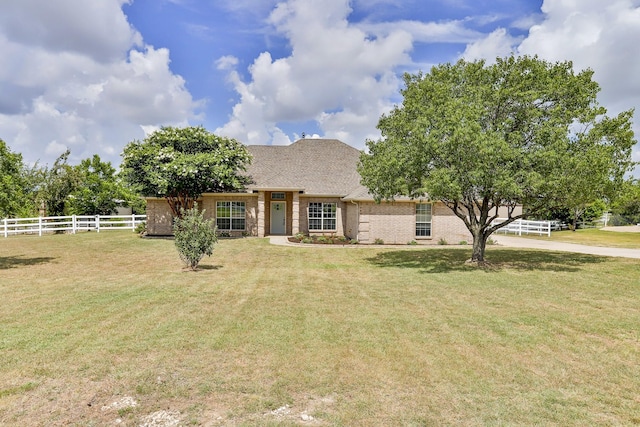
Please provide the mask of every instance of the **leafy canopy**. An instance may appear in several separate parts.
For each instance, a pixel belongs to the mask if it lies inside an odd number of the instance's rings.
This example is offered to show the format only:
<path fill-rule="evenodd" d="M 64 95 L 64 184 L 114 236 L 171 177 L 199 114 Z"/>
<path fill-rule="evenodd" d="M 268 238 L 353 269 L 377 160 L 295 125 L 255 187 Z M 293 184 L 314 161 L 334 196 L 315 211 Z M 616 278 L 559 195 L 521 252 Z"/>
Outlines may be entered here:
<path fill-rule="evenodd" d="M 117 201 L 125 199 L 129 196 L 122 184 L 118 182 L 115 169 L 110 162 L 103 162 L 97 154 L 92 157 L 81 161 L 81 163 L 73 168 L 78 180 L 79 185 L 71 191 L 65 204 L 65 210 L 67 214 L 88 215 L 111 215 L 116 209 L 117 205 Z"/>
<path fill-rule="evenodd" d="M 181 209 L 189 209 L 193 207 L 196 199 L 206 192 L 229 192 L 241 190 L 249 182 L 240 172 L 245 171 L 251 159 L 246 147 L 234 139 L 217 136 L 200 126 L 183 128 L 165 127 L 151 134 L 142 141 L 132 141 L 125 148 L 123 153 L 122 174 L 131 185 L 144 195 L 167 198 L 175 217 L 181 216 Z"/>
<path fill-rule="evenodd" d="M 606 110 L 596 103 L 599 86 L 593 81 L 591 69 L 574 74 L 571 62 L 548 63 L 535 57 L 507 57 L 490 66 L 482 61 L 438 65 L 427 74 L 404 75 L 403 103 L 379 120 L 382 139 L 367 142 L 368 152 L 361 156 L 359 168 L 363 183 L 377 199 L 391 199 L 399 195 L 443 201 L 464 223 L 474 237 L 473 261 L 483 262 L 486 239 L 497 229 L 525 215 L 532 215 L 552 205 L 576 204 L 597 199 L 632 167 L 630 156 L 634 141 L 630 123 L 632 111 L 625 112 L 614 118 L 605 117 Z M 506 220 L 492 226 L 502 206 Z M 515 208 L 521 205 L 525 207 L 524 215 Z"/>
<path fill-rule="evenodd" d="M 28 193 L 28 181 L 25 175 L 25 169 L 23 163 L 21 154 L 11 152 L 4 141 L 0 138 L 0 218 L 13 217 L 19 217 L 31 213 L 25 203 Z M 33 204 L 27 205 L 32 208 Z"/>

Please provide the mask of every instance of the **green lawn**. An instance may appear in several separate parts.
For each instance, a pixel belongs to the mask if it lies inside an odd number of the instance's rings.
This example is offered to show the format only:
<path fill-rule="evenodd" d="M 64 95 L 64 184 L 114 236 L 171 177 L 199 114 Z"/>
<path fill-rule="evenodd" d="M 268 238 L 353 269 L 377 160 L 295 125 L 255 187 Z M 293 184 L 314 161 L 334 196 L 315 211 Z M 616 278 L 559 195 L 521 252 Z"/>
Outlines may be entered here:
<path fill-rule="evenodd" d="M 555 231 L 551 233 L 551 237 L 530 235 L 528 236 L 524 235 L 521 237 L 526 237 L 540 239 L 579 244 L 594 246 L 615 247 L 621 248 L 640 249 L 640 233 L 636 232 L 624 232 L 610 231 L 598 229 L 580 229 L 574 232 L 569 230 Z"/>
<path fill-rule="evenodd" d="M 640 264 L 638 260 L 489 247 L 487 254 L 492 268 L 478 269 L 464 263 L 470 255 L 469 247 L 380 247 L 308 248 L 271 246 L 265 239 L 223 240 L 197 273 L 183 271 L 172 240 L 141 239 L 125 231 L 37 237 L 11 237 L 0 242 L 0 425 L 75 425 L 79 426 L 148 425 L 153 414 L 180 420 L 181 425 L 232 426 L 295 425 L 357 426 L 488 425 L 548 425 L 567 426 L 640 424 Z M 137 406 L 114 406 L 114 402 L 135 401 Z"/>

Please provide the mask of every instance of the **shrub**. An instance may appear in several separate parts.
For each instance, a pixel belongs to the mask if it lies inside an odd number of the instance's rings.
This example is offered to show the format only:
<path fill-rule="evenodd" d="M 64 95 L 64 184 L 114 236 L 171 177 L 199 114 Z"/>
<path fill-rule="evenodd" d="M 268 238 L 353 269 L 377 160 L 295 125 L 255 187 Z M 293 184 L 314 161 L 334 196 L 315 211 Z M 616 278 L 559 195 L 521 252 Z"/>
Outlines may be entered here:
<path fill-rule="evenodd" d="M 142 235 L 146 234 L 146 222 L 144 221 L 140 223 L 135 227 L 135 232 L 140 235 Z"/>
<path fill-rule="evenodd" d="M 413 240 L 410 241 L 406 244 L 411 245 L 416 245 L 418 244 L 417 241 Z"/>
<path fill-rule="evenodd" d="M 181 259 L 191 270 L 196 270 L 199 263 L 205 255 L 212 256 L 214 246 L 217 241 L 216 230 L 212 219 L 208 220 L 204 218 L 204 212 L 198 212 L 197 205 L 192 208 L 187 210 L 182 210 L 182 216 L 175 219 L 174 226 L 175 243 Z"/>
<path fill-rule="evenodd" d="M 467 241 L 463 240 L 459 242 L 459 245 L 467 245 L 468 243 Z"/>
<path fill-rule="evenodd" d="M 444 238 L 440 238 L 438 242 L 438 245 L 448 245 L 448 243 Z"/>
<path fill-rule="evenodd" d="M 378 245 L 382 245 L 384 244 L 384 240 L 380 238 L 376 238 L 374 241 L 374 244 Z"/>

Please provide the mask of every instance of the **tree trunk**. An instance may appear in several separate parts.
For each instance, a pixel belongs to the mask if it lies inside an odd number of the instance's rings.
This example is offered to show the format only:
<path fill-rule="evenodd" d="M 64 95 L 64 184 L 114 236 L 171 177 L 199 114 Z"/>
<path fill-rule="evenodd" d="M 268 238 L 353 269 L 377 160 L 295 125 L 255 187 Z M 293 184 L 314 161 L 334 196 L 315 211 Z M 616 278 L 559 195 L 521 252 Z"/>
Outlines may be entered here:
<path fill-rule="evenodd" d="M 473 247 L 472 256 L 469 262 L 481 264 L 485 262 L 484 257 L 487 239 L 490 236 L 481 230 L 477 230 L 472 232 L 473 238 Z"/>

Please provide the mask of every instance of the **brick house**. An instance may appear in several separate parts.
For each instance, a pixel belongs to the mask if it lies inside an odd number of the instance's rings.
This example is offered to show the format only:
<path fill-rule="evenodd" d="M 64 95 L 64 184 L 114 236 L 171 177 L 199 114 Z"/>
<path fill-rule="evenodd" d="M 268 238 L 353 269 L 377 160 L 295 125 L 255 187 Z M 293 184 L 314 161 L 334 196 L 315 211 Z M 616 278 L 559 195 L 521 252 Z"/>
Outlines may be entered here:
<path fill-rule="evenodd" d="M 204 193 L 198 203 L 206 211 L 205 216 L 215 218 L 218 230 L 232 235 L 242 235 L 263 237 L 271 235 L 293 235 L 297 233 L 328 235 L 343 235 L 364 244 L 373 244 L 379 239 L 388 244 L 406 244 L 413 241 L 423 244 L 434 244 L 443 239 L 450 243 L 473 240 L 463 223 L 443 203 L 403 198 L 390 202 L 377 203 L 361 184 L 356 168 L 361 151 L 335 139 L 302 139 L 288 146 L 247 146 L 254 159 L 247 172 L 254 182 L 242 193 Z M 172 219 L 170 208 L 164 198 L 147 198 L 147 230 L 150 235 L 170 235 Z"/>

